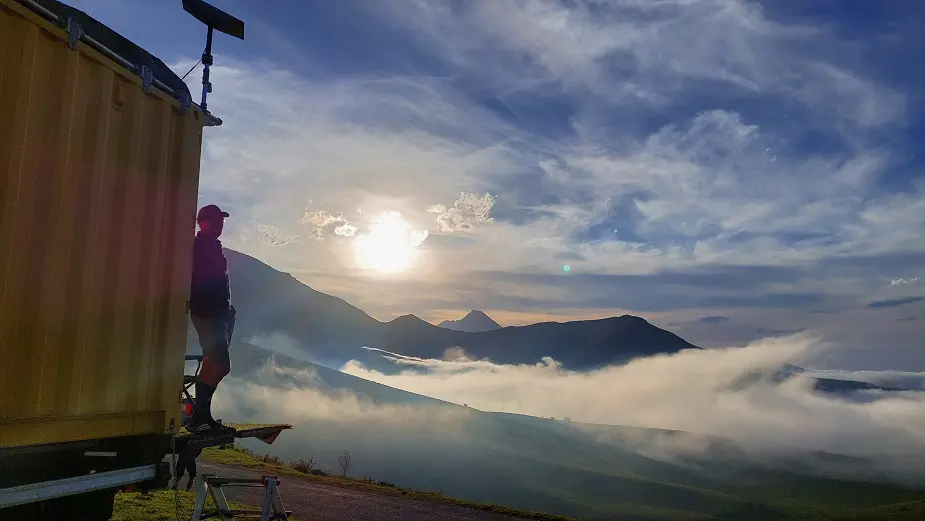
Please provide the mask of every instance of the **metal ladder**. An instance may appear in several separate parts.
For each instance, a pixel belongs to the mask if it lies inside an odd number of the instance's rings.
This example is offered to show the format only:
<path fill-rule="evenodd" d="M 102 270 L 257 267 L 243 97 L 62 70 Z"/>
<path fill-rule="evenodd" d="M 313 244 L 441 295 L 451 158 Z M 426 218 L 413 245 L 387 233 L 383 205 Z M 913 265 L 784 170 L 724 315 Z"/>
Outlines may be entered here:
<path fill-rule="evenodd" d="M 275 476 L 263 476 L 259 478 L 227 478 L 219 477 L 213 474 L 201 474 L 197 479 L 197 493 L 191 520 L 196 521 L 216 517 L 223 519 L 232 519 L 239 517 L 264 521 L 287 521 L 292 512 L 285 510 L 279 491 L 280 480 Z M 265 492 L 262 508 L 242 510 L 229 508 L 222 486 L 230 486 L 264 488 Z M 217 509 L 213 511 L 205 511 L 205 505 L 208 494 L 212 497 Z"/>

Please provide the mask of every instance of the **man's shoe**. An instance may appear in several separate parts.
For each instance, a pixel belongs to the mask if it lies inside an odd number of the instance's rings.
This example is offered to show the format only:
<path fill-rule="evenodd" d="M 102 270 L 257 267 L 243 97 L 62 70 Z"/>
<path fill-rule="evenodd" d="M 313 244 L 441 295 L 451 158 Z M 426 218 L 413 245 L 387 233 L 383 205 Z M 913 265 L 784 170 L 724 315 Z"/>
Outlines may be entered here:
<path fill-rule="evenodd" d="M 200 423 L 202 424 L 195 425 L 192 432 L 197 433 L 206 433 L 214 431 L 213 426 L 208 423 Z"/>
<path fill-rule="evenodd" d="M 228 432 L 233 432 L 237 430 L 232 427 L 224 425 L 219 421 L 213 419 L 211 420 L 207 420 L 207 424 L 209 425 L 211 429 L 215 431 Z"/>

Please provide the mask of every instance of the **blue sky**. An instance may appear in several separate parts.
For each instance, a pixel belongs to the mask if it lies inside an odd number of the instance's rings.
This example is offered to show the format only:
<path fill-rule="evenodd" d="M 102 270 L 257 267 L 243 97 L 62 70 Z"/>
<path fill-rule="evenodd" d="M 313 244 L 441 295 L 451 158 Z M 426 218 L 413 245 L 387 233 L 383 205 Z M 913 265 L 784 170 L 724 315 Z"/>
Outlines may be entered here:
<path fill-rule="evenodd" d="M 436 322 L 479 307 L 504 324 L 636 313 L 701 345 L 739 344 L 778 332 L 814 329 L 843 346 L 837 365 L 882 369 L 925 368 L 919 347 L 925 327 L 925 200 L 921 143 L 925 137 L 925 70 L 916 66 L 925 48 L 925 3 L 904 1 L 797 1 L 749 2 L 734 0 L 493 1 L 407 0 L 263 3 L 215 0 L 214 4 L 246 20 L 246 41 L 217 36 L 210 107 L 226 124 L 205 130 L 200 199 L 227 207 L 232 214 L 223 242 L 292 274 L 317 289 L 341 296 L 382 320 L 410 312 Z M 76 0 L 72 3 L 141 45 L 183 74 L 200 56 L 204 29 L 175 2 Z M 353 248 L 385 212 L 399 212 L 418 253 L 411 269 L 388 276 L 358 267 Z M 199 69 L 187 78 L 198 98 Z"/>

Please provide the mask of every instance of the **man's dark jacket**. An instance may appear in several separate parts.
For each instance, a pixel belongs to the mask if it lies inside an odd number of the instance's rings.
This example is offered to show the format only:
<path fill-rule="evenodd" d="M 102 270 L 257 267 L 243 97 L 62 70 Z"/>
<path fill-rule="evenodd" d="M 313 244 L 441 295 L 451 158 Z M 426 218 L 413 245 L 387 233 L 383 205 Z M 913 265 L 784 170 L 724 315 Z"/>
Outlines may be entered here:
<path fill-rule="evenodd" d="M 195 236 L 190 301 L 190 313 L 198 316 L 207 318 L 227 315 L 230 311 L 231 306 L 230 297 L 230 285 L 226 259 L 223 253 L 221 243 L 217 238 L 205 236 L 200 233 Z"/>

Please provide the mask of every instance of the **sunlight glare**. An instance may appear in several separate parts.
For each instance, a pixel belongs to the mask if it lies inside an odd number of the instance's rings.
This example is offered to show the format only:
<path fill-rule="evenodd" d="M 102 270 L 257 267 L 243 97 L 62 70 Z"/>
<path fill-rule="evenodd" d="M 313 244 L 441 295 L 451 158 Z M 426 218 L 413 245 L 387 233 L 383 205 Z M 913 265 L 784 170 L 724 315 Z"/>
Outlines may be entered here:
<path fill-rule="evenodd" d="M 357 260 L 362 267 L 371 269 L 383 273 L 391 273 L 403 271 L 410 267 L 419 252 L 417 248 L 426 237 L 426 232 L 412 230 L 410 224 L 405 221 L 398 212 L 392 211 L 384 214 L 373 223 L 368 234 L 359 235 L 354 242 L 354 250 Z"/>

